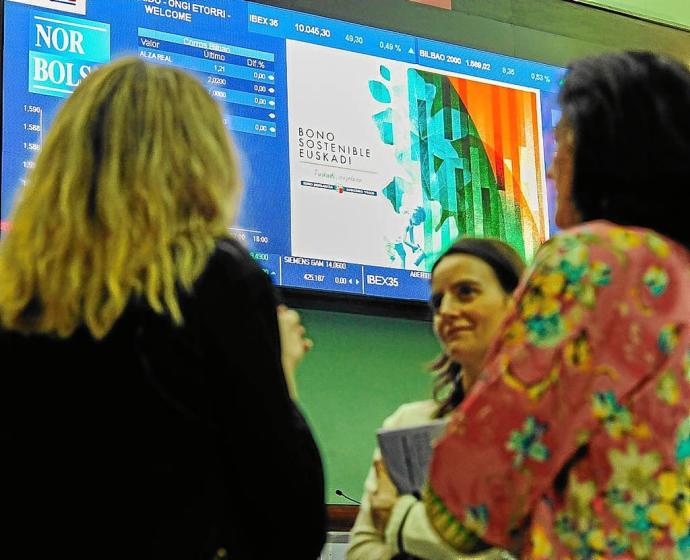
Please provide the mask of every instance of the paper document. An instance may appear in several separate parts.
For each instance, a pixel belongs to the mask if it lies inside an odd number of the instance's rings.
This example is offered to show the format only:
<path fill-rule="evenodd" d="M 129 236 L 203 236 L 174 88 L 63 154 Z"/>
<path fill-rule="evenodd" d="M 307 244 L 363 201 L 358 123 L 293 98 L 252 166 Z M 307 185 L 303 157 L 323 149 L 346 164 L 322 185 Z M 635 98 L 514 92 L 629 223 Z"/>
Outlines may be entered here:
<path fill-rule="evenodd" d="M 432 450 L 433 440 L 444 433 L 448 420 L 441 419 L 424 424 L 402 428 L 384 429 L 377 430 L 377 437 L 384 463 L 392 481 L 396 486 L 400 494 L 419 493 L 426 481 Z"/>

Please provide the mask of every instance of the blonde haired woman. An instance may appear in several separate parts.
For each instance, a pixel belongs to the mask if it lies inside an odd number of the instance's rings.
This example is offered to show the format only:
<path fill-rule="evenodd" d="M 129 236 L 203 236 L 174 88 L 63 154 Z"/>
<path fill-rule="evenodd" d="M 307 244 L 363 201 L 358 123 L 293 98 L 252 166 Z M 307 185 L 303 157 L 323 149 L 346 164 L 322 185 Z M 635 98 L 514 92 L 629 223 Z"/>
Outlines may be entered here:
<path fill-rule="evenodd" d="M 71 558 L 211 559 L 216 554 L 245 559 L 274 557 L 285 550 L 300 558 L 317 558 L 324 539 L 323 477 L 318 451 L 307 426 L 291 400 L 283 374 L 275 302 L 269 280 L 243 249 L 225 235 L 241 193 L 237 162 L 218 107 L 198 81 L 176 69 L 150 65 L 132 58 L 106 65 L 86 78 L 60 110 L 12 215 L 12 226 L 0 247 L 0 350 L 4 373 L 0 393 L 3 518 L 0 557 L 13 559 L 30 553 Z M 288 515 L 276 504 L 286 496 L 297 496 Z"/>

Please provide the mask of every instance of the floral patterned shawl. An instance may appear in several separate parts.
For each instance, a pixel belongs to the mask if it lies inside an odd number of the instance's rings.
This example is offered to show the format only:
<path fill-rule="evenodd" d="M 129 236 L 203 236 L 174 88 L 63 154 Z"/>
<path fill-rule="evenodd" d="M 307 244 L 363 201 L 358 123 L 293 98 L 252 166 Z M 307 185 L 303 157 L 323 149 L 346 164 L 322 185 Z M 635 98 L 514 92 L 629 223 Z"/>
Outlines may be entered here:
<path fill-rule="evenodd" d="M 461 551 L 470 551 L 479 539 L 508 549 L 512 530 L 526 530 L 523 558 L 546 559 L 637 558 L 690 558 L 690 255 L 685 248 L 649 230 L 621 227 L 605 222 L 591 222 L 553 238 L 540 249 L 530 274 L 516 292 L 516 304 L 488 357 L 484 375 L 460 407 L 435 450 L 425 499 L 431 522 L 444 539 Z"/>

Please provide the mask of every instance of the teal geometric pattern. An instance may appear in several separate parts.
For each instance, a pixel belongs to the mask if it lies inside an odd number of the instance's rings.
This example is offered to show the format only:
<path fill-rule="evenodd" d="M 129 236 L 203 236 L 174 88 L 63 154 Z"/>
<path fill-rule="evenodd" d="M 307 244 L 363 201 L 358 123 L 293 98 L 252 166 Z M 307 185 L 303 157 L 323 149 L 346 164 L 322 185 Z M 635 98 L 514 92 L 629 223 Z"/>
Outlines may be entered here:
<path fill-rule="evenodd" d="M 521 212 L 519 206 L 507 203 L 503 181 L 497 180 L 482 140 L 469 113 L 455 89 L 444 76 L 411 68 L 408 72 L 410 117 L 412 125 L 412 157 L 419 160 L 424 204 L 427 214 L 424 245 L 425 253 L 438 254 L 455 240 L 449 222 L 454 221 L 460 236 L 494 237 L 508 241 L 524 258 L 525 252 Z M 440 204 L 440 214 L 433 215 L 432 202 Z"/>

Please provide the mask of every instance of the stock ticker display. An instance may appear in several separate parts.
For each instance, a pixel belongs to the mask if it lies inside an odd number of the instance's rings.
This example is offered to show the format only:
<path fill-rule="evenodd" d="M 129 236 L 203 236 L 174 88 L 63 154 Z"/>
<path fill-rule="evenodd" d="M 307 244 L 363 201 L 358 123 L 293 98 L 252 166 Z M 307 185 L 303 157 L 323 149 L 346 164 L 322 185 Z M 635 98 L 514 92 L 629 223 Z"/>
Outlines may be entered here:
<path fill-rule="evenodd" d="M 132 54 L 155 64 L 172 65 L 193 72 L 225 110 L 225 122 L 242 156 L 245 187 L 240 214 L 229 232 L 242 241 L 276 285 L 325 291 L 410 300 L 428 299 L 430 268 L 438 254 L 460 234 L 504 238 L 528 259 L 553 230 L 551 200 L 545 176 L 553 151 L 552 129 L 559 116 L 556 100 L 561 68 L 390 31 L 240 0 L 183 1 L 175 0 L 8 0 L 5 4 L 2 155 L 2 228 L 9 229 L 12 202 L 34 160 L 59 105 L 93 69 L 118 57 Z"/>

